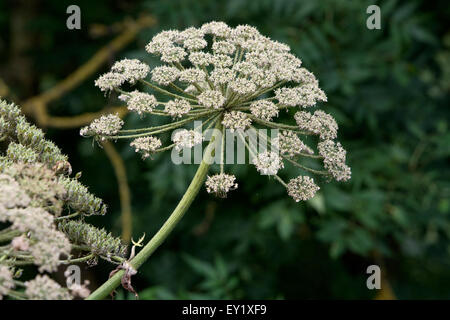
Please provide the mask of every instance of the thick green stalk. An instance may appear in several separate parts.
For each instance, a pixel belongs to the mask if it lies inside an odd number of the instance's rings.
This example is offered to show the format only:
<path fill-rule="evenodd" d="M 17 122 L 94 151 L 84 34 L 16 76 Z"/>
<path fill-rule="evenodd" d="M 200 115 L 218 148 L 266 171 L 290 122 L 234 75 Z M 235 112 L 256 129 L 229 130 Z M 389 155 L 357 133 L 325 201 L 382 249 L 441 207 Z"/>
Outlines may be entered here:
<path fill-rule="evenodd" d="M 163 242 L 171 232 L 181 219 L 197 195 L 206 177 L 213 155 L 212 153 L 215 145 L 214 139 L 211 140 L 206 149 L 201 163 L 198 168 L 194 177 L 182 198 L 172 213 L 160 229 L 138 254 L 130 262 L 131 266 L 137 270 L 151 255 Z M 86 300 L 99 300 L 104 298 L 114 290 L 119 285 L 124 272 L 125 271 L 121 270 L 108 280 L 90 295 Z M 219 120 L 215 128 L 221 129 L 221 122 Z"/>

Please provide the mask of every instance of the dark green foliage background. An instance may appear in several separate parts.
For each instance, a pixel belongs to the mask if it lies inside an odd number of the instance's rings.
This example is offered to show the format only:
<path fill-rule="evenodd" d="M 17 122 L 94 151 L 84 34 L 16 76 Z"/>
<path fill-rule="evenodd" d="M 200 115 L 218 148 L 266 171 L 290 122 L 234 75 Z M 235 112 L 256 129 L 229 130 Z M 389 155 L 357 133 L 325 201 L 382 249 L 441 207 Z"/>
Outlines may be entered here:
<path fill-rule="evenodd" d="M 336 117 L 340 126 L 339 138 L 348 152 L 348 161 L 353 173 L 351 182 L 323 185 L 319 196 L 306 203 L 296 204 L 285 193 L 279 184 L 257 174 L 252 166 L 238 166 L 232 169 L 241 186 L 225 200 L 213 199 L 203 190 L 173 234 L 157 251 L 134 278 L 134 284 L 142 299 L 201 298 L 264 299 L 268 298 L 333 299 L 373 298 L 376 293 L 366 288 L 366 267 L 375 263 L 374 251 L 383 257 L 390 282 L 398 298 L 450 298 L 450 192 L 448 159 L 450 154 L 449 112 L 450 66 L 450 33 L 445 23 L 450 17 L 447 1 L 431 1 L 261 0 L 208 1 L 204 0 L 76 1 L 82 11 L 82 31 L 70 31 L 65 28 L 66 8 L 72 1 L 1 1 L 0 6 L 0 74 L 12 88 L 18 102 L 51 87 L 84 62 L 112 37 L 92 39 L 87 32 L 91 23 L 111 24 L 144 13 L 152 13 L 158 20 L 158 25 L 140 33 L 137 41 L 120 53 L 112 53 L 110 64 L 123 57 L 138 57 L 153 65 L 158 62 L 142 49 L 159 30 L 198 26 L 211 20 L 223 20 L 231 25 L 250 24 L 272 38 L 289 44 L 293 52 L 301 58 L 305 67 L 314 72 L 328 96 L 328 102 L 322 108 Z M 195 171 L 195 166 L 174 166 L 166 154 L 144 162 L 124 143 L 117 143 L 117 147 L 126 163 L 132 194 L 134 236 L 135 240 L 145 232 L 148 240 L 168 216 L 182 195 Z M 110 205 L 110 214 L 94 221 L 120 234 L 120 207 L 113 170 L 103 151 L 88 140 L 80 138 L 77 130 L 48 130 L 48 135 L 69 155 L 75 171 L 83 171 L 82 181 Z M 32 3 L 36 3 L 25 23 L 33 44 L 25 54 L 31 65 L 28 79 L 32 85 L 24 86 L 11 68 L 13 35 L 10 31 L 15 10 L 23 10 Z M 119 103 L 114 95 L 106 98 L 93 86 L 93 78 L 51 106 L 51 113 L 59 115 L 74 115 Z M 375 3 L 381 7 L 382 30 L 366 29 L 366 7 Z M 98 268 L 88 269 L 96 284 L 105 281 L 110 267 L 102 264 Z M 214 216 L 203 233 L 194 232 L 204 220 L 208 210 Z M 128 125 L 144 125 L 138 117 L 127 116 Z M 118 298 L 130 297 L 121 293 Z"/>

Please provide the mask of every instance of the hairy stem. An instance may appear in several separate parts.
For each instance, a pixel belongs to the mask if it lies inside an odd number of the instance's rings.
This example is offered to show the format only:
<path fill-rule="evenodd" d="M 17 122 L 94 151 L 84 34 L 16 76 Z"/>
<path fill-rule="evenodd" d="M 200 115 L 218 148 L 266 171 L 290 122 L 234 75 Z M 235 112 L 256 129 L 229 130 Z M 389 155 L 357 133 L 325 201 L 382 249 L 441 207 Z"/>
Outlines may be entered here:
<path fill-rule="evenodd" d="M 172 213 L 160 229 L 138 254 L 130 261 L 130 265 L 137 270 L 152 254 L 164 241 L 181 219 L 197 195 L 206 177 L 213 155 L 212 153 L 215 145 L 214 139 L 211 140 L 206 149 L 201 163 L 198 168 L 196 173 L 188 188 L 180 201 Z M 104 298 L 114 290 L 119 285 L 124 272 L 122 269 L 104 283 L 87 298 L 87 300 L 99 300 Z M 221 125 L 220 120 L 215 127 L 220 129 Z"/>

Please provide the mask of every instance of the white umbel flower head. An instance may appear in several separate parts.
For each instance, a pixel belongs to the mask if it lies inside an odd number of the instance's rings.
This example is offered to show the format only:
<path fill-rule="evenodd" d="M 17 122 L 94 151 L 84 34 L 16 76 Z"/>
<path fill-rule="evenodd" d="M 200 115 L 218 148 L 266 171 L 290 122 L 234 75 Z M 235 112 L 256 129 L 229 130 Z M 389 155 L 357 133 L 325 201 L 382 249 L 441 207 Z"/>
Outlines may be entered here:
<path fill-rule="evenodd" d="M 220 108 L 224 105 L 225 101 L 225 99 L 220 91 L 214 90 L 206 90 L 199 95 L 198 98 L 199 103 L 203 106 L 209 108 L 219 109 Z"/>
<path fill-rule="evenodd" d="M 177 68 L 173 67 L 165 66 L 159 66 L 161 67 L 157 67 L 152 70 L 152 80 L 161 85 L 167 86 L 168 85 L 173 82 L 179 77 L 180 73 L 180 72 Z"/>
<path fill-rule="evenodd" d="M 238 111 L 233 111 L 225 113 L 222 122 L 223 126 L 228 129 L 232 132 L 239 129 L 244 130 L 251 125 L 251 119 L 245 113 Z"/>
<path fill-rule="evenodd" d="M 133 111 L 140 115 L 144 114 L 145 113 L 151 113 L 153 110 L 157 105 L 157 101 L 155 97 L 154 96 L 147 93 L 136 91 L 132 92 L 131 92 L 129 97 L 127 101 L 127 108 L 131 111 Z"/>
<path fill-rule="evenodd" d="M 208 176 L 205 183 L 206 187 L 208 193 L 212 193 L 221 198 L 226 198 L 228 192 L 237 189 L 238 185 L 235 181 L 236 179 L 234 175 L 224 174 L 226 173 L 217 174 L 212 176 Z"/>
<path fill-rule="evenodd" d="M 154 122 L 159 124 L 152 127 L 120 130 L 121 124 L 117 120 L 107 124 L 101 121 L 81 130 L 83 135 L 95 135 L 99 138 L 136 139 L 132 145 L 146 156 L 154 152 L 160 152 L 172 149 L 178 151 L 201 143 L 212 127 L 228 131 L 255 129 L 256 139 L 261 147 L 265 141 L 271 152 L 263 152 L 255 156 L 250 135 L 238 135 L 238 139 L 249 139 L 249 144 L 243 144 L 255 158 L 253 163 L 261 174 L 274 175 L 283 167 L 283 160 L 303 173 L 319 174 L 324 177 L 342 181 L 350 179 L 351 171 L 342 156 L 341 146 L 336 142 L 338 127 L 334 117 L 320 110 L 310 112 L 306 110 L 327 101 L 327 97 L 320 87 L 318 79 L 303 66 L 301 59 L 291 52 L 289 46 L 264 36 L 254 26 L 242 25 L 232 28 L 223 22 L 213 21 L 204 24 L 199 28 L 191 27 L 184 30 L 166 30 L 155 35 L 145 48 L 147 52 L 159 58 L 163 64 L 150 70 L 147 65 L 135 59 L 125 59 L 114 64 L 111 72 L 100 77 L 95 83 L 104 92 L 117 91 L 121 99 L 127 103 L 129 109 L 140 114 L 150 114 L 155 117 L 165 117 L 166 123 Z M 208 178 L 207 187 L 213 193 L 224 193 L 234 186 L 234 179 L 224 173 L 224 167 L 222 163 L 220 174 Z M 125 81 L 131 84 L 138 82 L 150 88 L 155 97 L 135 92 L 129 93 L 120 88 Z M 307 186 L 309 177 L 297 178 L 296 192 L 293 181 L 288 190 L 295 199 L 306 199 L 305 193 L 294 196 L 300 192 L 300 182 Z M 163 148 L 159 141 L 148 136 L 172 132 L 173 144 Z M 199 131 L 183 129 L 195 121 L 203 121 Z M 284 117 L 278 117 L 284 109 L 287 117 L 295 113 L 294 117 L 283 124 Z M 220 159 L 224 159 L 227 148 L 220 148 Z M 322 170 L 311 164 L 323 160 Z M 268 136 L 267 129 L 280 130 L 277 138 L 272 131 Z M 281 177 L 277 176 L 275 180 L 288 187 Z M 308 139 L 314 134 L 320 139 Z M 143 79 L 150 73 L 150 79 Z M 297 125 L 291 125 L 294 119 Z M 302 141 L 308 141 L 309 147 Z"/>
<path fill-rule="evenodd" d="M 161 60 L 164 62 L 169 63 L 180 62 L 184 59 L 187 54 L 186 51 L 182 48 L 174 46 L 168 46 L 162 50 L 161 56 Z"/>
<path fill-rule="evenodd" d="M 166 112 L 171 116 L 174 118 L 179 118 L 186 114 L 191 110 L 191 106 L 189 102 L 185 100 L 181 99 L 176 99 L 168 102 L 165 107 L 165 112 Z"/>
<path fill-rule="evenodd" d="M 206 66 L 210 65 L 213 61 L 213 56 L 209 53 L 207 53 L 199 51 L 195 51 L 190 54 L 188 59 L 193 65 L 198 66 Z"/>
<path fill-rule="evenodd" d="M 254 92 L 256 89 L 256 85 L 252 81 L 245 78 L 237 78 L 230 83 L 229 86 L 231 90 L 241 95 L 247 95 Z"/>
<path fill-rule="evenodd" d="M 191 148 L 196 145 L 202 143 L 203 139 L 203 137 L 201 133 L 197 131 L 191 130 L 182 129 L 174 132 L 172 139 L 172 140 L 175 144 L 175 149 L 177 150 L 181 150 L 184 148 Z"/>
<path fill-rule="evenodd" d="M 94 135 L 99 136 L 102 140 L 106 140 L 109 136 L 113 136 L 117 134 L 121 129 L 124 123 L 122 119 L 116 114 L 110 114 L 102 116 L 98 119 L 95 119 L 89 126 L 85 127 L 80 130 L 80 134 L 83 136 L 90 136 Z"/>
<path fill-rule="evenodd" d="M 286 155 L 291 158 L 296 156 L 303 152 L 310 154 L 314 152 L 301 141 L 297 134 L 292 131 L 280 131 L 277 138 L 272 139 L 272 143 L 277 145 L 281 154 Z"/>
<path fill-rule="evenodd" d="M 143 79 L 149 74 L 150 68 L 147 64 L 141 62 L 137 59 L 124 59 L 117 62 L 112 66 L 111 71 L 115 73 L 119 73 L 123 75 L 126 80 L 131 84 L 135 84 L 138 80 Z"/>
<path fill-rule="evenodd" d="M 218 85 L 218 86 L 227 84 L 233 80 L 235 76 L 235 72 L 232 70 L 228 68 L 216 68 L 211 72 L 210 79 L 212 82 L 213 80 L 214 85 Z"/>
<path fill-rule="evenodd" d="M 50 278 L 46 275 L 37 275 L 35 279 L 25 282 L 25 293 L 29 300 L 71 300 L 72 297 L 67 289 L 63 288 L 56 282 Z"/>
<path fill-rule="evenodd" d="M 126 80 L 125 76 L 119 73 L 109 72 L 102 75 L 96 80 L 95 81 L 95 86 L 99 87 L 101 91 L 105 92 L 111 91 L 115 89 L 120 87 Z"/>
<path fill-rule="evenodd" d="M 145 137 L 140 137 L 133 140 L 130 144 L 130 146 L 134 147 L 136 152 L 140 152 L 142 155 L 143 159 L 145 159 L 151 156 L 156 150 L 162 146 L 162 143 L 160 139 L 156 137 L 152 136 L 149 136 Z"/>
<path fill-rule="evenodd" d="M 284 167 L 284 165 L 281 158 L 278 154 L 274 152 L 270 152 L 266 151 L 258 154 L 253 161 L 254 164 L 261 175 L 276 175 L 278 171 Z"/>
<path fill-rule="evenodd" d="M 322 101 L 326 102 L 327 98 L 324 92 L 315 84 L 309 83 L 310 84 L 305 84 L 298 87 L 290 88 L 281 88 L 276 90 L 275 93 L 277 99 L 281 105 L 292 107 L 298 106 L 305 107 L 311 107 L 316 105 L 317 101 Z"/>
<path fill-rule="evenodd" d="M 288 193 L 296 202 L 303 201 L 313 198 L 316 193 L 320 188 L 314 182 L 313 178 L 306 176 L 300 176 L 296 178 L 291 179 L 287 185 L 287 189 Z"/>
<path fill-rule="evenodd" d="M 183 70 L 180 74 L 179 79 L 180 81 L 192 84 L 192 83 L 203 82 L 205 79 L 206 75 L 204 71 L 197 68 L 190 68 Z"/>
<path fill-rule="evenodd" d="M 319 135 L 320 138 L 324 140 L 327 139 L 333 139 L 337 137 L 338 126 L 334 118 L 330 115 L 320 110 L 316 110 L 314 114 L 304 111 L 300 111 L 295 114 L 294 117 L 296 121 L 299 128 L 304 131 Z"/>
<path fill-rule="evenodd" d="M 326 140 L 319 143 L 318 146 L 319 154 L 324 158 L 323 162 L 324 166 L 337 181 L 348 181 L 351 177 L 351 169 L 346 164 L 346 150 L 342 147 L 340 143 L 330 140 Z"/>
<path fill-rule="evenodd" d="M 278 116 L 279 110 L 278 108 L 273 102 L 265 100 L 260 100 L 253 102 L 250 106 L 250 110 L 253 115 L 258 118 L 267 121 L 271 121 L 272 119 L 273 118 Z"/>
<path fill-rule="evenodd" d="M 224 40 L 226 41 L 217 41 L 213 43 L 212 50 L 213 50 L 215 54 L 220 54 L 231 55 L 235 52 L 236 48 L 236 47 L 232 42 L 228 41 Z"/>
<path fill-rule="evenodd" d="M 206 34 L 210 34 L 215 36 L 219 38 L 228 38 L 232 32 L 232 30 L 226 23 L 222 22 L 213 21 L 202 25 L 201 30 Z"/>

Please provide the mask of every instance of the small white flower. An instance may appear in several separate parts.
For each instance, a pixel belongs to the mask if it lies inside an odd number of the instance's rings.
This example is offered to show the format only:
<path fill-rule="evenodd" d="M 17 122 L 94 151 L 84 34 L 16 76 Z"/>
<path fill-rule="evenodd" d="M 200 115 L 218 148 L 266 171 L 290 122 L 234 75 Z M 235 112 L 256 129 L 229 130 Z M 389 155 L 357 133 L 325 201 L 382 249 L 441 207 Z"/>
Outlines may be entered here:
<path fill-rule="evenodd" d="M 272 145 L 278 145 L 279 150 L 282 155 L 286 155 L 291 158 L 303 152 L 308 154 L 312 154 L 314 150 L 312 150 L 301 141 L 297 134 L 292 131 L 281 131 L 276 138 L 272 138 Z"/>
<path fill-rule="evenodd" d="M 199 132 L 192 130 L 182 129 L 174 132 L 172 139 L 172 140 L 175 144 L 175 149 L 177 150 L 181 150 L 184 148 L 191 148 L 196 145 L 202 143 L 203 139 L 203 135 Z"/>
<path fill-rule="evenodd" d="M 276 90 L 275 93 L 276 97 L 281 105 L 292 106 L 290 107 L 298 106 L 307 107 L 311 107 L 315 105 L 317 101 L 327 101 L 327 98 L 325 94 L 316 84 L 312 83 L 308 83 L 298 87 L 290 88 L 281 88 Z"/>
<path fill-rule="evenodd" d="M 251 123 L 251 119 L 244 113 L 239 111 L 232 111 L 230 112 L 226 112 L 222 121 L 223 126 L 231 131 L 229 132 L 233 132 L 236 130 L 240 130 L 238 129 L 244 130 L 248 127 L 249 127 Z"/>
<path fill-rule="evenodd" d="M 215 85 L 222 85 L 226 84 L 230 82 L 234 79 L 235 75 L 234 71 L 228 68 L 216 68 L 211 72 L 210 79 L 214 84 Z"/>
<path fill-rule="evenodd" d="M 125 76 L 119 73 L 109 72 L 102 75 L 96 80 L 95 81 L 95 86 L 99 87 L 101 91 L 108 92 L 120 87 L 126 80 Z"/>
<path fill-rule="evenodd" d="M 0 265 L 0 300 L 5 296 L 7 295 L 9 291 L 15 287 L 12 270 L 10 269 L 5 265 Z"/>
<path fill-rule="evenodd" d="M 338 126 L 334 118 L 330 115 L 320 110 L 316 110 L 313 114 L 304 111 L 300 111 L 295 114 L 294 117 L 299 128 L 299 129 L 319 135 L 322 140 L 329 139 L 335 139 L 337 136 Z"/>
<path fill-rule="evenodd" d="M 161 140 L 156 137 L 150 136 L 146 136 L 148 137 L 140 137 L 133 140 L 130 144 L 130 146 L 134 147 L 136 152 L 141 152 L 144 159 L 147 158 L 159 148 L 163 145 L 162 144 Z"/>
<path fill-rule="evenodd" d="M 212 108 L 216 109 L 220 108 L 224 105 L 225 101 L 225 99 L 220 91 L 214 90 L 206 90 L 198 96 L 198 100 L 201 105 L 208 108 Z"/>
<path fill-rule="evenodd" d="M 258 72 L 258 69 L 256 65 L 250 62 L 249 62 L 243 61 L 245 62 L 240 62 L 234 65 L 233 68 L 234 71 L 239 72 L 240 75 L 246 76 L 250 76 Z"/>
<path fill-rule="evenodd" d="M 161 66 L 154 68 L 152 71 L 152 80 L 161 85 L 167 86 L 168 85 L 172 82 L 173 82 L 179 77 L 180 73 L 180 72 L 177 68 L 173 67 L 165 66 Z"/>
<path fill-rule="evenodd" d="M 223 173 L 217 174 L 212 176 L 208 176 L 205 183 L 206 187 L 208 193 L 212 193 L 219 197 L 224 198 L 226 197 L 228 192 L 236 189 L 239 185 L 235 182 L 236 176 Z"/>
<path fill-rule="evenodd" d="M 181 117 L 185 114 L 186 114 L 191 110 L 191 106 L 189 102 L 185 100 L 181 99 L 176 99 L 168 102 L 165 107 L 165 112 L 166 112 L 174 118 Z"/>
<path fill-rule="evenodd" d="M 192 52 L 189 56 L 189 60 L 193 65 L 200 66 L 207 66 L 213 62 L 213 57 L 210 53 L 200 52 Z"/>
<path fill-rule="evenodd" d="M 144 63 L 143 63 L 136 59 L 124 59 L 117 62 L 112 66 L 111 71 L 115 73 L 119 73 L 123 75 L 127 81 L 133 84 L 137 81 L 146 77 L 150 71 L 150 67 Z"/>
<path fill-rule="evenodd" d="M 192 50 L 197 50 L 204 49 L 207 45 L 207 41 L 202 38 L 189 38 L 191 39 L 186 39 L 184 42 L 184 47 L 189 50 L 194 51 Z"/>
<path fill-rule="evenodd" d="M 220 54 L 231 55 L 235 52 L 236 48 L 234 44 L 232 42 L 228 41 L 217 41 L 213 43 L 212 50 L 213 50 L 215 54 Z"/>
<path fill-rule="evenodd" d="M 218 55 L 213 55 L 211 59 L 211 63 L 217 68 L 224 68 L 229 67 L 233 65 L 233 61 L 231 57 L 227 55 L 221 54 L 216 54 Z"/>
<path fill-rule="evenodd" d="M 290 180 L 287 185 L 287 189 L 288 193 L 296 202 L 303 201 L 313 198 L 316 193 L 320 188 L 316 185 L 311 177 L 305 176 L 300 176 Z"/>
<path fill-rule="evenodd" d="M 129 98 L 127 102 L 127 107 L 130 111 L 134 111 L 140 115 L 144 113 L 149 113 L 153 111 L 153 110 L 157 105 L 157 101 L 155 97 L 154 96 L 147 93 L 136 91 L 132 92 L 131 91 Z"/>
<path fill-rule="evenodd" d="M 200 69 L 196 68 L 189 68 L 184 70 L 180 73 L 179 80 L 183 82 L 189 83 L 191 84 L 204 81 L 206 77 L 206 75 L 204 71 Z"/>
<path fill-rule="evenodd" d="M 211 34 L 218 37 L 222 38 L 226 38 L 230 36 L 232 31 L 232 30 L 226 23 L 222 22 L 213 21 L 202 25 L 201 30 L 206 34 Z"/>
<path fill-rule="evenodd" d="M 257 100 L 250 105 L 250 110 L 253 115 L 258 118 L 267 121 L 271 121 L 273 117 L 274 117 L 278 116 L 279 110 L 278 112 L 278 108 L 273 102 L 265 100 Z"/>
<path fill-rule="evenodd" d="M 101 139 L 104 140 L 109 136 L 113 136 L 117 134 L 122 127 L 124 123 L 122 119 L 116 114 L 107 114 L 109 115 L 104 115 L 99 118 L 94 120 L 88 127 L 85 127 L 80 130 L 80 134 L 83 136 L 88 136 L 95 135 L 100 136 Z"/>
<path fill-rule="evenodd" d="M 281 158 L 278 154 L 274 152 L 270 152 L 266 151 L 258 154 L 253 161 L 253 162 L 257 169 L 260 174 L 265 175 L 276 175 L 279 170 L 285 167 L 284 166 L 284 165 Z"/>
<path fill-rule="evenodd" d="M 337 181 L 348 181 L 351 177 L 351 169 L 346 164 L 346 151 L 339 142 L 335 142 L 331 140 L 326 140 L 318 143 L 318 150 L 320 155 L 324 157 L 324 166 Z"/>
<path fill-rule="evenodd" d="M 241 95 L 246 95 L 252 93 L 256 90 L 256 85 L 251 81 L 245 78 L 237 78 L 231 82 L 229 86 L 231 90 Z"/>
<path fill-rule="evenodd" d="M 185 50 L 183 48 L 175 46 L 170 46 L 163 49 L 161 56 L 161 60 L 167 63 L 177 62 L 181 62 L 185 57 L 187 54 Z"/>

